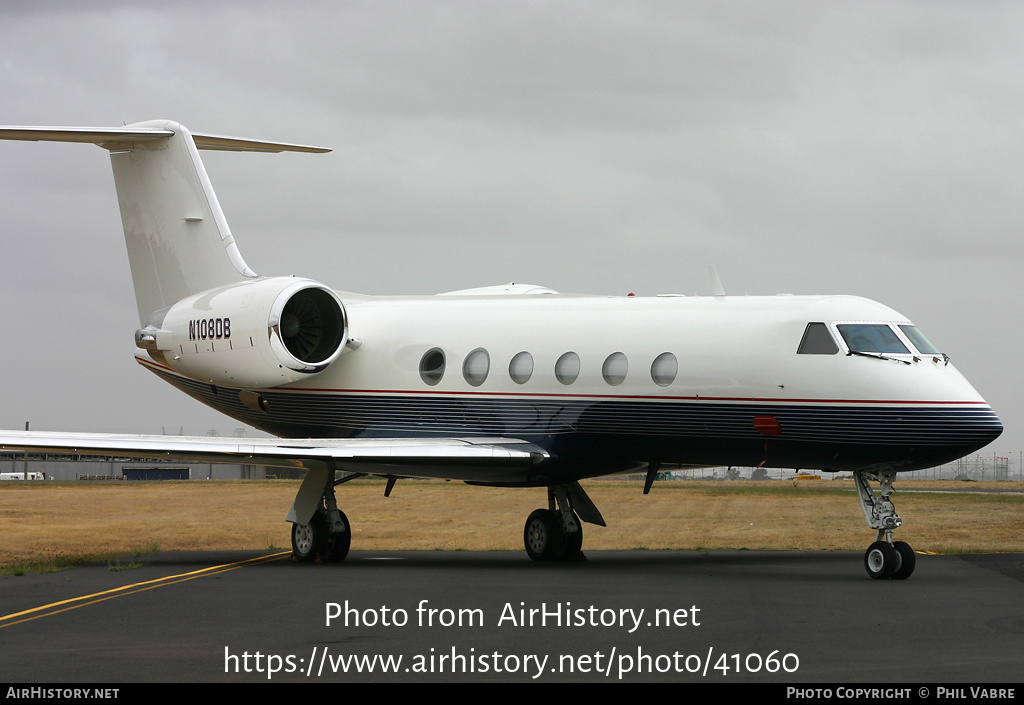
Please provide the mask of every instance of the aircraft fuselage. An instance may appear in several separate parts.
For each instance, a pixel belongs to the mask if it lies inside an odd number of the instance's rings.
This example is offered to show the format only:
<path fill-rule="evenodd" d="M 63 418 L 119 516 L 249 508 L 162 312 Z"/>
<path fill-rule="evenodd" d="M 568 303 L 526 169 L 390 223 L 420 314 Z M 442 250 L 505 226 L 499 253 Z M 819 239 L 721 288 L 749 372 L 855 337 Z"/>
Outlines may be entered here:
<path fill-rule="evenodd" d="M 182 346 L 173 369 L 138 355 L 141 363 L 208 405 L 272 434 L 293 437 L 398 437 L 470 435 L 519 438 L 545 448 L 554 459 L 529 475 L 471 474 L 456 479 L 498 484 L 542 484 L 627 471 L 649 463 L 783 467 L 846 471 L 877 468 L 913 470 L 948 462 L 987 444 L 1002 431 L 997 416 L 943 354 L 920 352 L 898 326 L 910 324 L 903 315 L 871 300 L 846 296 L 695 297 L 618 297 L 555 295 L 446 295 L 419 297 L 365 297 L 339 292 L 355 344 L 322 372 L 294 383 L 256 390 L 183 377 L 199 356 L 217 356 L 224 345 Z M 908 350 L 904 353 L 853 354 L 836 326 L 853 323 L 885 324 Z M 831 354 L 799 352 L 808 323 L 824 323 L 836 344 Z"/>

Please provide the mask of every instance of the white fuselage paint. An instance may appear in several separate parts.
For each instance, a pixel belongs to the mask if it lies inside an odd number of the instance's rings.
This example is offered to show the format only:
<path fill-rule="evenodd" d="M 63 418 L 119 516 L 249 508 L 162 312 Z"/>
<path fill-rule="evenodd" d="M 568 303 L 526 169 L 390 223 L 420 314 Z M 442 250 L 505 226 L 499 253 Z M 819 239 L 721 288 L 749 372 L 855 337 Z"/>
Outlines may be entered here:
<path fill-rule="evenodd" d="M 983 403 L 982 398 L 954 367 L 925 356 L 910 365 L 843 355 L 796 355 L 806 323 L 839 321 L 910 322 L 894 310 L 864 298 L 841 296 L 713 297 L 607 297 L 569 296 L 348 298 L 341 292 L 349 317 L 351 335 L 362 343 L 320 374 L 290 388 L 380 392 L 613 397 L 645 396 L 701 399 Z M 422 382 L 418 371 L 422 355 L 432 348 L 441 348 L 447 360 L 444 375 L 434 387 Z M 465 381 L 461 368 L 468 353 L 480 348 L 487 351 L 491 364 L 485 381 L 477 387 Z M 663 352 L 672 352 L 678 360 L 677 378 L 665 388 L 654 383 L 650 373 L 652 361 Z M 555 378 L 555 361 L 565 352 L 577 352 L 581 361 L 579 378 L 572 384 L 560 384 Z M 602 377 L 602 365 L 610 353 L 623 352 L 629 369 L 622 383 L 612 387 Z M 524 385 L 513 382 L 507 368 L 512 357 L 523 350 L 534 357 L 534 373 Z"/>
<path fill-rule="evenodd" d="M 888 355 L 889 359 L 848 355 L 833 327 L 837 354 L 797 354 L 807 323 L 864 322 L 909 324 L 904 315 L 871 300 L 847 296 L 699 297 L 615 297 L 559 295 L 368 297 L 338 292 L 347 312 L 350 336 L 357 342 L 319 374 L 265 391 L 267 411 L 241 413 L 224 405 L 225 391 L 200 399 L 244 421 L 282 435 L 398 436 L 472 434 L 524 438 L 549 450 L 575 476 L 616 472 L 647 462 L 798 467 L 832 470 L 871 467 L 920 468 L 972 451 L 994 438 L 1002 427 L 983 399 L 943 355 Z M 673 381 L 662 387 L 652 377 L 651 364 L 661 353 L 673 353 L 678 367 Z M 444 374 L 432 385 L 421 376 L 421 360 L 432 349 L 444 352 Z M 569 385 L 556 379 L 556 360 L 569 351 L 579 356 L 579 376 Z M 509 361 L 525 350 L 533 357 L 533 375 L 521 385 L 510 376 Z M 477 358 L 472 381 L 463 373 L 467 355 L 486 350 L 486 377 Z M 617 361 L 620 383 L 610 385 L 601 371 L 606 360 L 615 353 Z M 754 425 L 765 416 L 782 428 L 777 436 L 764 436 Z M 490 477 L 484 481 L 513 482 L 511 478 Z"/>

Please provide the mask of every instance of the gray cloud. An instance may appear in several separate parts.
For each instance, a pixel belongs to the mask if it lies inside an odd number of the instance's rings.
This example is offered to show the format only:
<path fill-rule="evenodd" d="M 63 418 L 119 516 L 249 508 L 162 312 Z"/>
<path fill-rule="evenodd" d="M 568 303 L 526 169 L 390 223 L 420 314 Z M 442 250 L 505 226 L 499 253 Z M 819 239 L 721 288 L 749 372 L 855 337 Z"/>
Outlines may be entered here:
<path fill-rule="evenodd" d="M 424 293 L 517 280 L 594 293 L 709 292 L 705 265 L 715 262 L 730 293 L 854 293 L 882 300 L 918 321 L 990 400 L 1008 427 L 996 450 L 1024 449 L 1017 386 L 1006 381 L 1017 336 L 1014 306 L 1024 293 L 1020 280 L 1024 140 L 1023 9 L 1014 3 L 478 2 L 311 3 L 8 3 L 0 8 L 0 79 L 6 124 L 104 124 L 167 117 L 203 131 L 323 144 L 336 150 L 327 156 L 204 154 L 211 177 L 247 261 L 260 273 L 303 274 L 343 289 L 375 293 Z M 132 362 L 133 305 L 108 159 L 95 146 L 0 144 L 0 198 L 7 269 L 2 286 L 11 319 L 3 359 L 7 398 L 0 426 L 17 428 L 28 417 L 49 428 L 152 431 L 160 426 L 229 431 L 233 424 L 164 388 Z"/>

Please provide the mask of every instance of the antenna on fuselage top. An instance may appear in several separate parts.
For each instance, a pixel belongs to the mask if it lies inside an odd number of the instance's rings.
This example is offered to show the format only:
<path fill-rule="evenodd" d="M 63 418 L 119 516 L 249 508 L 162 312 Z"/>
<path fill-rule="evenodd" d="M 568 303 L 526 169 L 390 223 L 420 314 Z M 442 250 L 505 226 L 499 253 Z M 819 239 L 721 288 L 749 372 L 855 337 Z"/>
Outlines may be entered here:
<path fill-rule="evenodd" d="M 711 279 L 712 295 L 716 297 L 722 297 L 727 296 L 716 269 L 714 265 L 709 265 L 709 274 Z"/>

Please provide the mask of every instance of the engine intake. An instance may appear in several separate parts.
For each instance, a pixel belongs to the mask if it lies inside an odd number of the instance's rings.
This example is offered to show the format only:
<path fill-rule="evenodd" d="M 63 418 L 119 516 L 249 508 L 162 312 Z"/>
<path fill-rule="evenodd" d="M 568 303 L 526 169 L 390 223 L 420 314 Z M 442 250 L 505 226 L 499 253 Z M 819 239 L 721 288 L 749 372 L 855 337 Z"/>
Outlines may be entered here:
<path fill-rule="evenodd" d="M 280 293 L 270 310 L 269 321 L 269 332 L 271 344 L 278 359 L 291 369 L 308 373 L 318 372 L 339 356 L 347 339 L 347 321 L 343 305 L 333 292 L 315 282 L 308 280 L 304 282 L 297 282 Z"/>
<path fill-rule="evenodd" d="M 236 283 L 191 296 L 153 314 L 146 327 L 136 333 L 136 342 L 158 362 L 191 377 L 217 384 L 264 388 L 293 382 L 321 372 L 345 351 L 348 340 L 348 323 L 344 305 L 332 290 L 313 280 L 280 277 Z"/>

